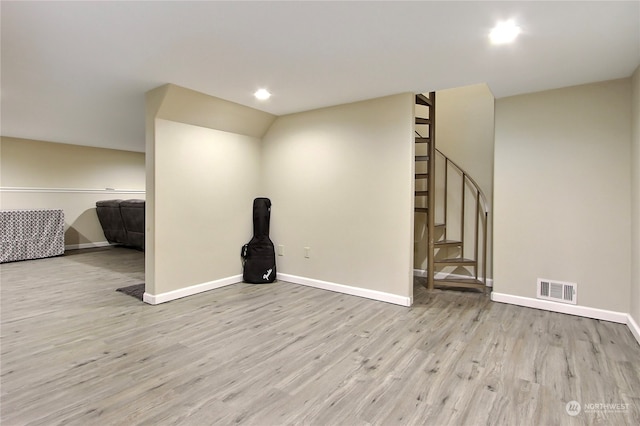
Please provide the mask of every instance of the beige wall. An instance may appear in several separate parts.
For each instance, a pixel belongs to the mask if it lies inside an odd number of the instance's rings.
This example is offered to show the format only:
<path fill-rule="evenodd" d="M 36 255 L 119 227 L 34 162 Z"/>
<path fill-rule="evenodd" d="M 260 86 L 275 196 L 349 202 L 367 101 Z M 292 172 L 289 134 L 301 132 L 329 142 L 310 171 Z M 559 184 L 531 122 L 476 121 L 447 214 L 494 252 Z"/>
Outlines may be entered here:
<path fill-rule="evenodd" d="M 155 178 L 155 247 L 153 251 L 155 258 L 155 295 L 181 288 L 205 283 L 241 274 L 240 249 L 251 237 L 252 227 L 252 200 L 259 195 L 260 142 L 258 138 L 159 119 L 156 123 L 155 167 L 157 172 Z"/>
<path fill-rule="evenodd" d="M 186 88 L 171 84 L 167 84 L 158 89 L 162 94 L 162 103 L 158 106 L 156 117 L 212 129 L 216 129 L 231 133 L 261 138 L 266 130 L 275 120 L 275 116 L 265 112 L 229 101 L 217 98 Z"/>
<path fill-rule="evenodd" d="M 578 283 L 578 305 L 620 312 L 629 312 L 630 277 L 631 263 L 630 250 L 631 208 L 630 201 L 631 81 L 624 79 L 505 98 L 496 101 L 494 204 L 494 292 L 535 298 L 537 277 Z"/>
<path fill-rule="evenodd" d="M 145 98 L 145 143 L 146 165 L 146 193 L 145 226 L 145 291 L 155 295 L 155 274 L 156 270 L 155 253 L 155 177 L 156 173 L 155 156 L 156 122 L 156 117 L 168 90 L 169 85 L 164 85 L 146 93 Z"/>
<path fill-rule="evenodd" d="M 284 246 L 286 255 L 278 257 L 278 272 L 407 297 L 412 297 L 413 133 L 413 94 L 403 94 L 388 97 L 279 117 L 263 138 L 263 193 L 273 201 L 271 231 L 274 244 Z M 304 258 L 304 247 L 310 247 L 310 258 Z"/>
<path fill-rule="evenodd" d="M 165 85 L 147 93 L 147 195 L 145 273 L 146 293 L 153 296 L 200 285 L 205 285 L 241 274 L 240 249 L 250 238 L 252 231 L 252 200 L 259 195 L 260 177 L 260 138 L 274 119 L 272 115 L 174 85 Z"/>
<path fill-rule="evenodd" d="M 632 241 L 631 258 L 632 263 L 631 280 L 631 308 L 630 313 L 636 323 L 640 325 L 640 67 L 638 67 L 633 75 L 632 82 L 632 144 L 631 167 L 632 172 L 631 191 L 631 198 L 632 208 L 631 212 L 632 228 L 631 237 Z"/>
<path fill-rule="evenodd" d="M 406 94 L 276 118 L 271 115 L 172 85 L 167 85 L 147 93 L 147 209 L 146 294 L 156 296 L 225 280 L 243 273 L 238 250 L 251 238 L 253 197 L 266 196 L 273 200 L 271 237 L 275 244 L 285 246 L 285 255 L 278 257 L 278 272 L 410 298 L 412 294 L 413 125 L 412 121 L 413 95 Z M 311 247 L 310 257 L 305 259 L 303 247 Z"/>
<path fill-rule="evenodd" d="M 468 172 L 479 185 L 490 202 L 493 193 L 494 135 L 494 97 L 485 83 L 458 88 L 438 91 L 437 96 L 436 134 L 437 148 Z"/>
<path fill-rule="evenodd" d="M 2 137 L 0 152 L 1 165 L 0 180 L 2 188 L 0 204 L 2 209 L 41 208 L 63 208 L 65 215 L 65 242 L 67 248 L 84 247 L 106 242 L 95 212 L 95 201 L 119 198 L 145 198 L 145 155 L 141 153 L 30 140 Z"/>

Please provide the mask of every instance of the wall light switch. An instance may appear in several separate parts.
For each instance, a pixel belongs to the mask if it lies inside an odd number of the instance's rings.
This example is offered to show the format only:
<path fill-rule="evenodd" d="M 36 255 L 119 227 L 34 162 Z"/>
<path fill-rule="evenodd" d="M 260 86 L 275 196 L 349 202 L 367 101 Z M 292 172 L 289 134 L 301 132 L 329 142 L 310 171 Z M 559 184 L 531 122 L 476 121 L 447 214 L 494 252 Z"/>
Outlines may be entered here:
<path fill-rule="evenodd" d="M 305 258 L 309 258 L 310 256 L 310 247 L 304 247 L 304 256 Z"/>
<path fill-rule="evenodd" d="M 278 245 L 277 252 L 278 256 L 284 256 L 284 250 L 285 252 L 284 245 Z"/>

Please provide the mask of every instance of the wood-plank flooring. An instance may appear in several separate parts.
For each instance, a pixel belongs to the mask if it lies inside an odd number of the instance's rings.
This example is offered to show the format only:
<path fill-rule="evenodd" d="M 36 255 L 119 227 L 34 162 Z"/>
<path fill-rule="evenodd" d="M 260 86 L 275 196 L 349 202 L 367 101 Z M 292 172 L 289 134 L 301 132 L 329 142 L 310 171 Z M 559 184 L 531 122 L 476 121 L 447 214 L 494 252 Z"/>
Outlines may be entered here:
<path fill-rule="evenodd" d="M 416 284 L 413 308 L 408 308 L 283 282 L 266 285 L 237 284 L 157 306 L 147 305 L 114 289 L 144 281 L 144 254 L 131 249 L 111 248 L 71 251 L 61 257 L 0 265 L 1 279 L 1 425 L 519 425 L 640 425 L 640 346 L 624 325 L 496 303 L 476 292 L 431 291 Z M 583 409 L 576 417 L 566 413 L 566 403 L 576 400 Z M 606 409 L 593 404 L 620 404 Z"/>

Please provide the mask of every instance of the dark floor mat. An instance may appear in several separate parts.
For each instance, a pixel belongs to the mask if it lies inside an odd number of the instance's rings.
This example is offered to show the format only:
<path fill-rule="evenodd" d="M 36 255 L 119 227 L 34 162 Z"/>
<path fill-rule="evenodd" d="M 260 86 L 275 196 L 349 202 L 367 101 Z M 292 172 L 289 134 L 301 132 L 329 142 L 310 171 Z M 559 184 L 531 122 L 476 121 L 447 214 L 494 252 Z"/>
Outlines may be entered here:
<path fill-rule="evenodd" d="M 143 299 L 143 295 L 145 291 L 145 283 L 140 283 L 142 284 L 138 284 L 125 287 L 119 288 L 115 291 L 121 292 L 128 295 L 136 298 L 142 301 Z"/>

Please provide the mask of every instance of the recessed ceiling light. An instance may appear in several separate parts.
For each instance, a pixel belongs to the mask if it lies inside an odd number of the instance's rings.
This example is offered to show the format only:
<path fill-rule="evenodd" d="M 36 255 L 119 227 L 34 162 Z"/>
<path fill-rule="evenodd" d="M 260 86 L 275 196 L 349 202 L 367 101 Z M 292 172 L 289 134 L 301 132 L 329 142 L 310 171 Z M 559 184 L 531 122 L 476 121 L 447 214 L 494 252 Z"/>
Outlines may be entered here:
<path fill-rule="evenodd" d="M 265 100 L 270 98 L 271 94 L 268 90 L 264 89 L 258 89 L 254 94 L 255 97 L 259 100 Z"/>
<path fill-rule="evenodd" d="M 502 44 L 509 43 L 515 40 L 515 39 L 521 31 L 521 28 L 515 24 L 514 20 L 509 20 L 507 21 L 499 22 L 491 31 L 489 35 L 490 39 L 493 44 Z"/>

